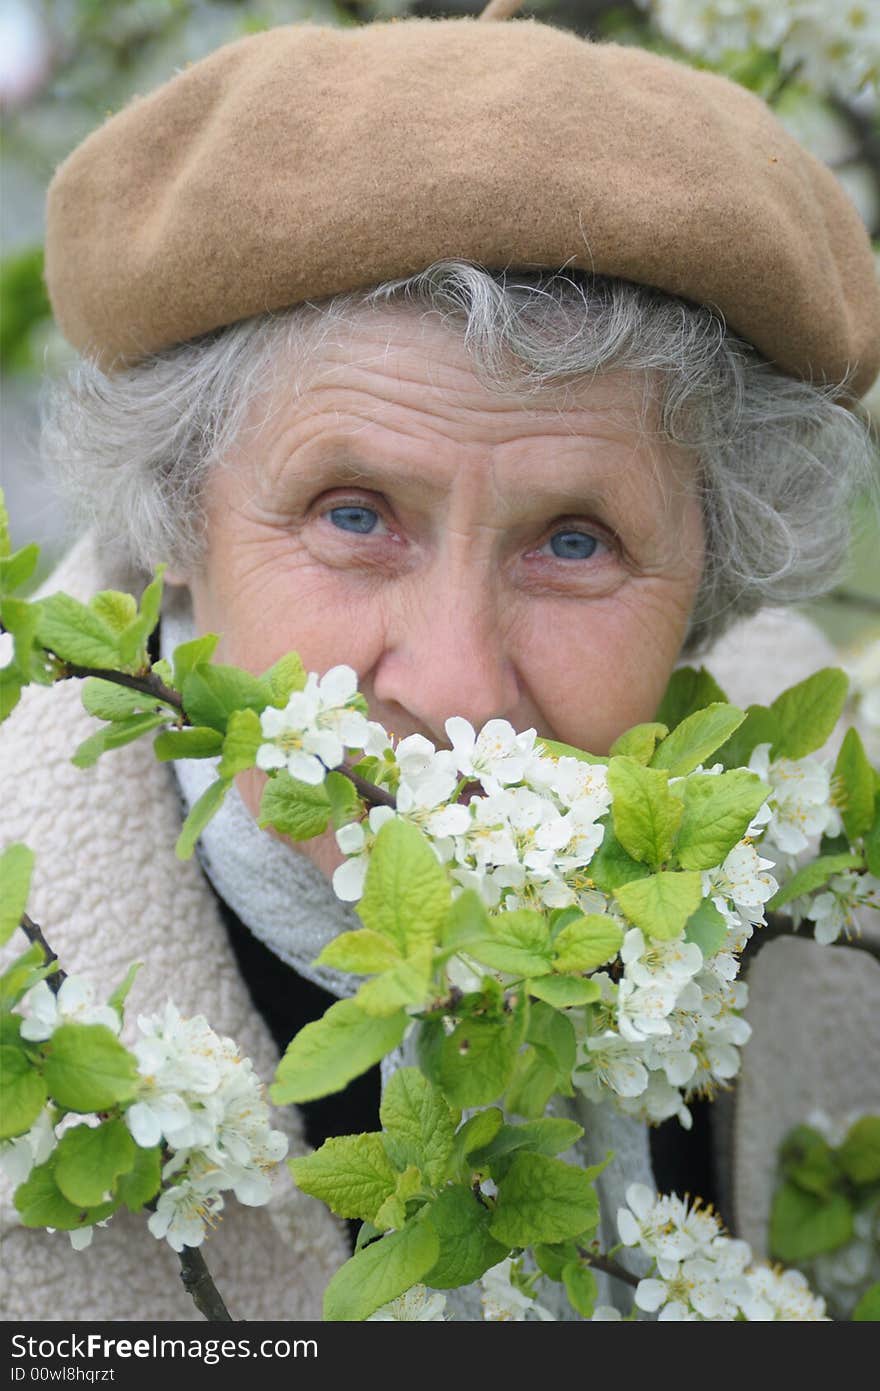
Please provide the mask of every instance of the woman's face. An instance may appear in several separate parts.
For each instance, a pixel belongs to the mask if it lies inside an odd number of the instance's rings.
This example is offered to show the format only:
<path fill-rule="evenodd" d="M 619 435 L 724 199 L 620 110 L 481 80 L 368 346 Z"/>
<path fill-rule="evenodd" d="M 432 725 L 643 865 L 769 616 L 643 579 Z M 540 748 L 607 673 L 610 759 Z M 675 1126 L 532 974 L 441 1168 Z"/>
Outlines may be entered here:
<path fill-rule="evenodd" d="M 284 401 L 279 390 L 259 430 L 247 430 L 227 466 L 214 472 L 207 486 L 208 546 L 201 571 L 189 577 L 197 630 L 221 633 L 218 658 L 259 673 L 292 648 L 318 674 L 342 662 L 355 668 L 372 717 L 399 737 L 418 732 L 444 747 L 444 721 L 464 715 L 477 729 L 492 716 L 602 755 L 623 730 L 654 715 L 684 638 L 701 571 L 704 542 L 694 466 L 684 451 L 653 439 L 640 422 L 644 380 L 613 373 L 582 384 L 564 401 L 523 402 L 488 391 L 478 380 L 460 340 L 436 321 L 405 310 L 388 310 L 364 318 L 345 342 L 324 345 L 297 400 Z M 330 833 L 301 847 L 327 874 L 342 860 Z M 238 789 L 255 814 L 265 774 L 240 774 Z"/>

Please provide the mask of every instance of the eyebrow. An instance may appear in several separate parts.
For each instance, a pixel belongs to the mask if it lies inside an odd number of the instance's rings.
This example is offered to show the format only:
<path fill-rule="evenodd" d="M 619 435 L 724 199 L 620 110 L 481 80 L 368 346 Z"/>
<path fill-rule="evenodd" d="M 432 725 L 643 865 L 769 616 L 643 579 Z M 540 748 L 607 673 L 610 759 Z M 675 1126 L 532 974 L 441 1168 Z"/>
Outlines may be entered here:
<path fill-rule="evenodd" d="M 353 455 L 351 451 L 343 448 L 312 458 L 296 476 L 296 481 L 306 485 L 358 483 L 372 490 L 383 492 L 403 489 L 440 496 L 448 491 L 445 484 L 413 473 L 410 467 L 403 465 L 399 468 L 371 462 Z M 586 484 L 582 487 L 572 484 L 540 488 L 534 474 L 526 481 L 522 496 L 565 512 L 607 511 L 612 505 L 612 500 L 606 492 Z M 288 469 L 293 461 L 288 461 Z"/>

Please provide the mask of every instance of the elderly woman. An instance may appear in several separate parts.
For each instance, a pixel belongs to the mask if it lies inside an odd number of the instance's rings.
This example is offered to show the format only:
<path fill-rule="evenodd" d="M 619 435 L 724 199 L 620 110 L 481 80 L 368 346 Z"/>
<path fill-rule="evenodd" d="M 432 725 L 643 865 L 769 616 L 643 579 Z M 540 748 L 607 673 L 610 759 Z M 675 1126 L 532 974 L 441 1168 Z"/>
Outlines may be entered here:
<path fill-rule="evenodd" d="M 854 407 L 880 363 L 878 296 L 867 236 L 835 178 L 787 136 L 760 101 L 726 81 L 636 50 L 594 45 L 536 22 L 408 21 L 344 31 L 305 26 L 270 31 L 227 46 L 111 118 L 58 171 L 50 195 L 46 275 L 59 324 L 82 356 L 49 402 L 43 444 L 90 526 L 48 585 L 86 597 L 111 584 L 138 587 L 158 560 L 171 562 L 161 650 L 208 630 L 221 634 L 219 657 L 259 673 L 292 648 L 310 670 L 354 666 L 374 720 L 442 746 L 448 717 L 495 718 L 603 754 L 625 728 L 653 717 L 674 665 L 698 653 L 736 701 L 763 700 L 834 658 L 818 632 L 776 606 L 822 592 L 836 576 L 847 545 L 846 505 L 870 474 L 870 444 Z M 111 986 L 134 957 L 143 961 L 130 1008 L 155 1008 L 167 996 L 239 1041 L 265 1078 L 295 1030 L 324 1010 L 339 982 L 311 963 L 328 937 L 358 922 L 328 882 L 343 859 L 332 834 L 294 847 L 255 828 L 263 774 L 244 774 L 188 865 L 172 855 L 182 816 L 212 773 L 203 763 L 164 768 L 134 744 L 80 773 L 68 757 L 90 726 L 75 689 L 31 690 L 3 729 L 4 839 L 24 838 L 38 853 L 34 911 L 67 966 Z M 813 1104 L 847 1110 L 871 1094 L 866 1045 L 878 975 L 788 940 L 767 946 L 752 970 L 755 1040 L 714 1161 L 724 1217 L 737 1233 L 763 1245 L 776 1141 Z M 119 1213 L 87 1252 L 11 1226 L 7 1267 L 29 1272 L 10 1292 L 9 1317 L 187 1318 L 171 1252 Z M 348 1251 L 348 1234 L 318 1204 L 289 1188 L 269 1209 L 231 1211 L 208 1242 L 210 1266 L 236 1317 L 317 1317 L 324 1284 Z M 618 1153 L 601 1192 L 607 1233 L 626 1182 L 652 1179 L 646 1126 L 595 1106 L 585 1156 Z M 328 1101 L 285 1113 L 295 1152 L 331 1133 L 376 1128 L 377 1083 L 369 1077 Z M 715 1181 L 707 1159 L 655 1142 L 656 1182 L 679 1190 Z M 819 1040 L 820 1017 L 841 1033 Z"/>

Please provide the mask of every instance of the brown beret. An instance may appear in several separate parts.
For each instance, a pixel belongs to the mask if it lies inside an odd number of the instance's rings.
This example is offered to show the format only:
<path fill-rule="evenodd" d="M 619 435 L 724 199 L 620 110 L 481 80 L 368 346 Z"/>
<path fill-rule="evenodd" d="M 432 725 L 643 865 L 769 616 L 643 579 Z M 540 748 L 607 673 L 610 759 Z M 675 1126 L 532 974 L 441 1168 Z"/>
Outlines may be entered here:
<path fill-rule="evenodd" d="M 880 295 L 869 240 L 857 211 L 832 173 L 788 135 L 760 98 L 725 79 L 632 47 L 592 42 L 532 19 L 486 24 L 470 19 L 409 19 L 342 29 L 307 24 L 280 27 L 230 43 L 112 116 L 61 164 L 48 191 L 46 278 L 57 321 L 70 342 L 111 371 L 156 350 L 246 317 L 415 273 L 438 259 L 464 258 L 494 269 L 579 268 L 642 283 L 714 308 L 769 360 L 791 375 L 838 382 L 851 369 L 853 395 L 867 391 L 880 366 Z"/>

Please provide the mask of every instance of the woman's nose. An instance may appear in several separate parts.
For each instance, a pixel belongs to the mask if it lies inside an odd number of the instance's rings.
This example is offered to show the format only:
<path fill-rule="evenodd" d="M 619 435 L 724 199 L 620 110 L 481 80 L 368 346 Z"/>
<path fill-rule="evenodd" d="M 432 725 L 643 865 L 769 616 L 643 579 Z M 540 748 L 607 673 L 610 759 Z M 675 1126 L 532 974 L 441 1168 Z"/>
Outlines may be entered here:
<path fill-rule="evenodd" d="M 435 572 L 416 593 L 405 596 L 389 618 L 384 649 L 374 674 L 373 693 L 394 733 L 420 732 L 442 746 L 448 743 L 444 728 L 446 720 L 456 714 L 468 719 L 478 731 L 489 718 L 505 718 L 514 723 L 520 696 L 519 682 L 510 650 L 510 614 L 504 615 L 500 599 L 483 581 L 464 584 L 449 575 L 442 581 Z M 394 724 L 391 713 L 399 719 L 400 728 Z"/>

